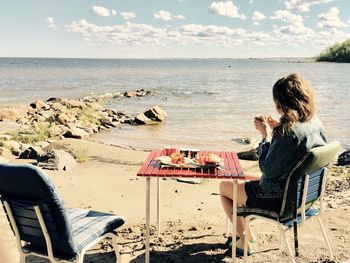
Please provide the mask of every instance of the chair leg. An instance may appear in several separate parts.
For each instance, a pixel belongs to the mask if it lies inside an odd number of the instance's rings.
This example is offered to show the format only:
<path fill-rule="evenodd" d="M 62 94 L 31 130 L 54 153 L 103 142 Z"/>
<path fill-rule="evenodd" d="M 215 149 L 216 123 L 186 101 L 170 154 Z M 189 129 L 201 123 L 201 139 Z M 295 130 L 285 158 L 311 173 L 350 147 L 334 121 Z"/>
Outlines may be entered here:
<path fill-rule="evenodd" d="M 283 246 L 283 242 L 284 234 L 283 235 L 284 230 L 280 228 L 279 229 L 279 251 L 280 249 L 282 253 Z"/>
<path fill-rule="evenodd" d="M 322 221 L 320 216 L 317 216 L 319 224 L 323 234 L 325 244 L 326 244 L 330 257 L 330 259 L 333 259 L 333 255 L 332 250 L 330 245 L 329 240 L 325 231 Z"/>
<path fill-rule="evenodd" d="M 117 241 L 117 237 L 114 235 L 112 239 L 112 242 L 115 253 L 116 259 L 116 263 L 121 263 L 121 257 Z"/>
<path fill-rule="evenodd" d="M 248 252 L 248 244 L 247 231 L 249 228 L 249 219 L 250 218 L 246 217 L 244 219 L 244 225 L 245 229 L 244 236 L 244 262 L 247 262 Z"/>
<path fill-rule="evenodd" d="M 24 253 L 20 253 L 20 258 L 19 262 L 21 263 L 25 263 L 26 261 L 26 255 Z"/>
<path fill-rule="evenodd" d="M 287 249 L 288 254 L 291 258 L 293 263 L 297 262 L 296 261 L 291 248 L 287 239 L 286 234 L 284 230 L 281 230 L 282 238 L 285 242 Z"/>

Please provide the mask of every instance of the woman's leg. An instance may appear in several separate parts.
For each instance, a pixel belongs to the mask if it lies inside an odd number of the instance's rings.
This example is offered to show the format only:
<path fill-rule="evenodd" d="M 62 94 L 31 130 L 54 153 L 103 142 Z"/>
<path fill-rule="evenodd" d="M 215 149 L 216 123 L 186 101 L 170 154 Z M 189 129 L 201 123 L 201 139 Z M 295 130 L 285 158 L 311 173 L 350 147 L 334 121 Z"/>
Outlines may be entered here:
<path fill-rule="evenodd" d="M 233 192 L 232 190 L 233 186 L 233 182 L 231 181 L 222 181 L 220 184 L 220 194 L 222 205 L 226 214 L 232 223 L 232 213 L 233 209 L 232 208 Z M 245 228 L 244 222 L 242 217 L 237 217 L 237 234 L 240 238 L 239 242 L 237 243 L 237 247 L 242 248 L 244 243 L 243 244 L 244 231 L 247 230 L 247 233 L 246 233 L 248 240 L 252 240 L 252 235 L 249 228 Z M 238 181 L 237 188 L 237 202 L 238 206 L 245 206 L 246 204 L 247 197 L 244 186 L 246 182 L 240 181 Z"/>

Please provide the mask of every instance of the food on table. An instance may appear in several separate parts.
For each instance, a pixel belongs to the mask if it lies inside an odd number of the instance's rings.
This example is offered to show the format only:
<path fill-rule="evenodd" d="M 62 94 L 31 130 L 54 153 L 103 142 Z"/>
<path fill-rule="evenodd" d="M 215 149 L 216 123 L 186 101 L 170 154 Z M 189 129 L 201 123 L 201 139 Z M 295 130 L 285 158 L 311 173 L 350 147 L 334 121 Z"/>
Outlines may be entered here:
<path fill-rule="evenodd" d="M 183 155 L 184 154 L 177 153 L 173 153 L 170 155 L 171 161 L 171 163 L 176 164 L 181 164 L 185 163 L 185 159 Z"/>
<path fill-rule="evenodd" d="M 217 165 L 221 163 L 222 162 L 222 158 L 215 154 L 211 153 L 207 154 L 197 154 L 196 159 L 195 157 L 195 162 L 201 165 Z"/>

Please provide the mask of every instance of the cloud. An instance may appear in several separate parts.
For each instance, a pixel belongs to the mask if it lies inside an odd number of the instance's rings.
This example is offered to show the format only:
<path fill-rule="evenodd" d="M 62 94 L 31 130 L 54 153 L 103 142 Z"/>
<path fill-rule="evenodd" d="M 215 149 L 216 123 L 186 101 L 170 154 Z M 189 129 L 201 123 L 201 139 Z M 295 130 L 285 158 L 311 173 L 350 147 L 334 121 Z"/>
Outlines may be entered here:
<path fill-rule="evenodd" d="M 173 15 L 169 12 L 168 11 L 160 10 L 160 11 L 154 14 L 154 18 L 158 20 L 160 20 L 169 21 L 174 19 L 179 20 L 183 20 L 186 18 L 182 15 Z"/>
<path fill-rule="evenodd" d="M 319 22 L 318 20 L 317 27 L 320 28 L 340 28 L 347 27 L 348 25 L 340 20 L 339 15 L 340 12 L 338 8 L 336 7 L 331 7 L 327 12 L 319 14 L 318 16 Z"/>
<path fill-rule="evenodd" d="M 287 9 L 294 9 L 303 12 L 308 12 L 310 11 L 310 7 L 314 5 L 323 4 L 333 1 L 334 0 L 288 0 L 284 2 L 284 3 Z"/>
<path fill-rule="evenodd" d="M 259 21 L 263 20 L 267 17 L 265 15 L 258 11 L 254 11 L 252 19 L 254 21 L 253 23 L 254 25 L 258 25 L 260 24 Z"/>
<path fill-rule="evenodd" d="M 56 30 L 57 28 L 54 22 L 54 21 L 53 17 L 47 17 L 46 20 L 48 28 L 50 28 Z"/>
<path fill-rule="evenodd" d="M 302 23 L 303 23 L 303 19 L 301 15 L 296 15 L 290 12 L 291 11 L 283 10 L 277 10 L 279 11 L 275 11 L 273 16 L 270 17 L 270 19 L 275 20 L 280 20 L 284 22 L 288 22 L 293 24 Z"/>
<path fill-rule="evenodd" d="M 93 6 L 90 11 L 95 14 L 101 16 L 113 16 L 117 15 L 117 14 L 116 10 L 110 10 L 104 7 L 100 6 Z"/>
<path fill-rule="evenodd" d="M 243 14 L 239 14 L 238 11 L 238 7 L 235 6 L 232 1 L 228 1 L 224 2 L 223 1 L 219 2 L 213 2 L 209 8 L 209 11 L 218 15 L 225 16 L 229 17 L 234 18 L 246 19 L 246 16 Z"/>
<path fill-rule="evenodd" d="M 131 12 L 121 12 L 120 15 L 124 18 L 122 19 L 129 20 L 130 20 L 136 17 L 135 13 Z"/>

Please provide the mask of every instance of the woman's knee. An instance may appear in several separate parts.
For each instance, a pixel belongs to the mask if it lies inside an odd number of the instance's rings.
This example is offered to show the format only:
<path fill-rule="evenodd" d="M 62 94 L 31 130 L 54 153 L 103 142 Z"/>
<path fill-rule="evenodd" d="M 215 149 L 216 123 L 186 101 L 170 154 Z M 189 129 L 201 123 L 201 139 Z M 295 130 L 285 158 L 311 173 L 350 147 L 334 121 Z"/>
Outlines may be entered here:
<path fill-rule="evenodd" d="M 232 184 L 231 182 L 227 181 L 221 181 L 219 185 L 219 191 L 221 195 L 225 195 L 225 194 L 227 191 L 228 187 L 230 187 L 230 183 Z"/>

